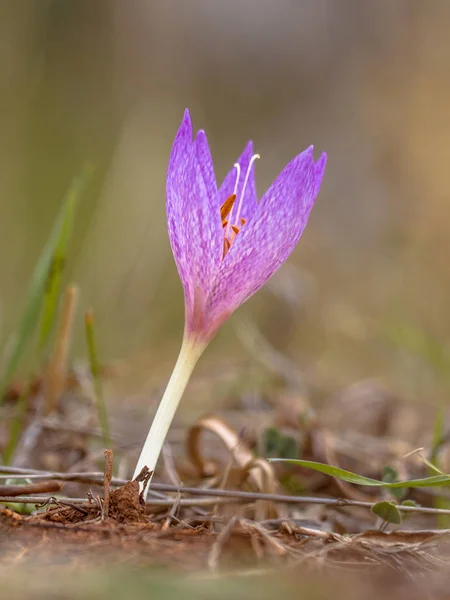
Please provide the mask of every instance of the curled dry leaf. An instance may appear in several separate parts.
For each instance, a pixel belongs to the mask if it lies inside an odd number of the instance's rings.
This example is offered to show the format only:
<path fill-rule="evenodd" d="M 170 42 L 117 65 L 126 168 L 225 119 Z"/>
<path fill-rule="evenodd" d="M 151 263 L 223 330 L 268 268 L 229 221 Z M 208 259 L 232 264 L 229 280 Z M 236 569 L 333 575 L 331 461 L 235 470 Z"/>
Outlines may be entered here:
<path fill-rule="evenodd" d="M 200 419 L 190 428 L 187 438 L 187 454 L 194 466 L 202 476 L 209 476 L 215 473 L 217 469 L 214 464 L 206 460 L 203 454 L 201 442 L 202 433 L 210 432 L 220 439 L 234 462 L 242 473 L 242 480 L 247 482 L 253 491 L 268 493 L 277 493 L 277 482 L 273 466 L 264 459 L 255 457 L 250 449 L 228 425 L 216 417 L 205 417 Z M 266 514 L 278 513 L 271 503 L 264 502 L 265 510 L 257 510 Z"/>

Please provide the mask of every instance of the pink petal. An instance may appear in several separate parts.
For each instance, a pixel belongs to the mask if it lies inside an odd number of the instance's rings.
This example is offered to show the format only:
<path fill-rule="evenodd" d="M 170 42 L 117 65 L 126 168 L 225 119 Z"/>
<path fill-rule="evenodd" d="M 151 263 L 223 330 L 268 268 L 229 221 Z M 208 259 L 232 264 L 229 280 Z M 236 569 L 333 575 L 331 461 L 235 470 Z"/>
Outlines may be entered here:
<path fill-rule="evenodd" d="M 306 225 L 308 218 L 321 184 L 326 162 L 325 153 L 315 165 L 312 146 L 291 161 L 280 174 L 265 194 L 251 219 L 241 230 L 221 264 L 208 301 L 208 309 L 211 322 L 217 323 L 222 322 L 241 304 L 251 297 L 287 259 L 295 247 Z"/>
<path fill-rule="evenodd" d="M 199 160 L 204 158 L 204 140 L 201 135 L 186 154 L 177 149 L 176 160 L 181 159 L 177 164 L 173 161 L 167 177 L 167 203 L 166 207 L 169 237 L 172 249 L 185 294 L 187 324 L 191 327 L 198 316 L 198 311 L 203 312 L 203 306 L 209 293 L 210 287 L 219 267 L 223 249 L 222 227 L 218 209 L 207 190 L 212 181 L 207 181 Z M 179 148 L 183 149 L 180 142 Z"/>

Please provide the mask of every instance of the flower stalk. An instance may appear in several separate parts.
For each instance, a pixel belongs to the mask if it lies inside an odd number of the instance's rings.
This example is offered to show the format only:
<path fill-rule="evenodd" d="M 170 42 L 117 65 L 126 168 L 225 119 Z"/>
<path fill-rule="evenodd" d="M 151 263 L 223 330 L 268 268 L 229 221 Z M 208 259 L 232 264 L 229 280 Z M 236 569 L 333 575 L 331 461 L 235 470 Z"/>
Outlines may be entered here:
<path fill-rule="evenodd" d="M 133 480 L 141 471 L 145 465 L 153 474 L 170 426 L 190 377 L 197 362 L 207 345 L 185 336 L 180 351 L 177 361 L 163 396 L 159 405 L 143 447 L 134 472 Z M 152 475 L 144 491 L 145 498 L 151 481 Z"/>

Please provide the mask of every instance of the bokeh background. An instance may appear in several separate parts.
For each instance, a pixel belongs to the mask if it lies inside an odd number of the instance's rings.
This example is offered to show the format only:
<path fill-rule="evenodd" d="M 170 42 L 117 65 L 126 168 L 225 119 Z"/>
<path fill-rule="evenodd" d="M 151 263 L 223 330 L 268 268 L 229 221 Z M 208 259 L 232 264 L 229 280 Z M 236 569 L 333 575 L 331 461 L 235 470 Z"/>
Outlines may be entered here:
<path fill-rule="evenodd" d="M 165 174 L 169 152 L 185 106 L 190 108 L 195 127 L 207 129 L 218 178 L 224 177 L 249 138 L 263 158 L 255 165 L 260 196 L 288 160 L 311 144 L 329 155 L 323 188 L 303 237 L 288 264 L 228 322 L 209 348 L 195 377 L 207 374 L 217 382 L 216 391 L 206 399 L 212 407 L 237 371 L 244 386 L 250 377 L 256 387 L 288 369 L 301 386 L 326 393 L 364 378 L 376 378 L 405 397 L 434 403 L 448 392 L 450 284 L 449 254 L 450 58 L 448 31 L 450 4 L 444 0 L 380 0 L 371 3 L 358 0 L 131 0 L 19 0 L 0 4 L 0 325 L 3 345 L 18 323 L 30 275 L 69 184 L 87 161 L 95 165 L 96 172 L 79 208 L 67 278 L 81 287 L 81 302 L 73 357 L 85 356 L 82 321 L 83 311 L 91 306 L 95 310 L 100 351 L 105 362 L 120 360 L 132 369 L 124 385 L 141 391 L 148 384 L 162 386 L 175 360 L 183 329 L 182 292 L 168 242 L 165 221 Z"/>

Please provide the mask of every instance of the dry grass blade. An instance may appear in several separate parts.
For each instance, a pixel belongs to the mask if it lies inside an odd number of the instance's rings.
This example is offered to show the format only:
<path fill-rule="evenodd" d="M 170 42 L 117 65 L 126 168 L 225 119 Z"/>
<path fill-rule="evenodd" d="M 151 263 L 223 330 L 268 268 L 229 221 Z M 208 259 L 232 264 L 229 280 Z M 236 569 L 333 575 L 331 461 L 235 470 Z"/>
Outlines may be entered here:
<path fill-rule="evenodd" d="M 68 286 L 64 295 L 62 313 L 58 331 L 57 332 L 53 353 L 49 361 L 45 378 L 44 390 L 45 392 L 45 414 L 48 415 L 56 409 L 57 403 L 65 388 L 67 379 L 67 368 L 72 332 L 78 297 L 78 288 L 75 286 Z"/>
<path fill-rule="evenodd" d="M 274 538 L 272 533 L 260 524 L 256 522 L 234 516 L 228 522 L 225 527 L 218 536 L 211 549 L 208 559 L 208 567 L 211 573 L 217 572 L 219 565 L 219 560 L 225 546 L 233 534 L 237 533 L 248 537 L 257 559 L 260 560 L 264 558 L 266 551 L 273 556 L 282 557 L 290 553 L 289 547 L 278 539 Z"/>
<path fill-rule="evenodd" d="M 235 526 L 239 521 L 238 517 L 235 516 L 230 519 L 225 527 L 221 532 L 217 538 L 211 549 L 207 562 L 208 568 L 212 573 L 217 572 L 219 565 L 219 559 L 222 552 L 224 546 L 230 537 Z"/>
<path fill-rule="evenodd" d="M 98 356 L 94 325 L 94 314 L 92 310 L 88 310 L 85 314 L 85 333 L 89 359 L 90 368 L 93 381 L 93 391 L 95 402 L 97 407 L 99 424 L 102 431 L 104 444 L 107 448 L 111 446 L 111 441 L 108 418 L 107 412 L 104 399 L 101 378 L 101 369 Z"/>

